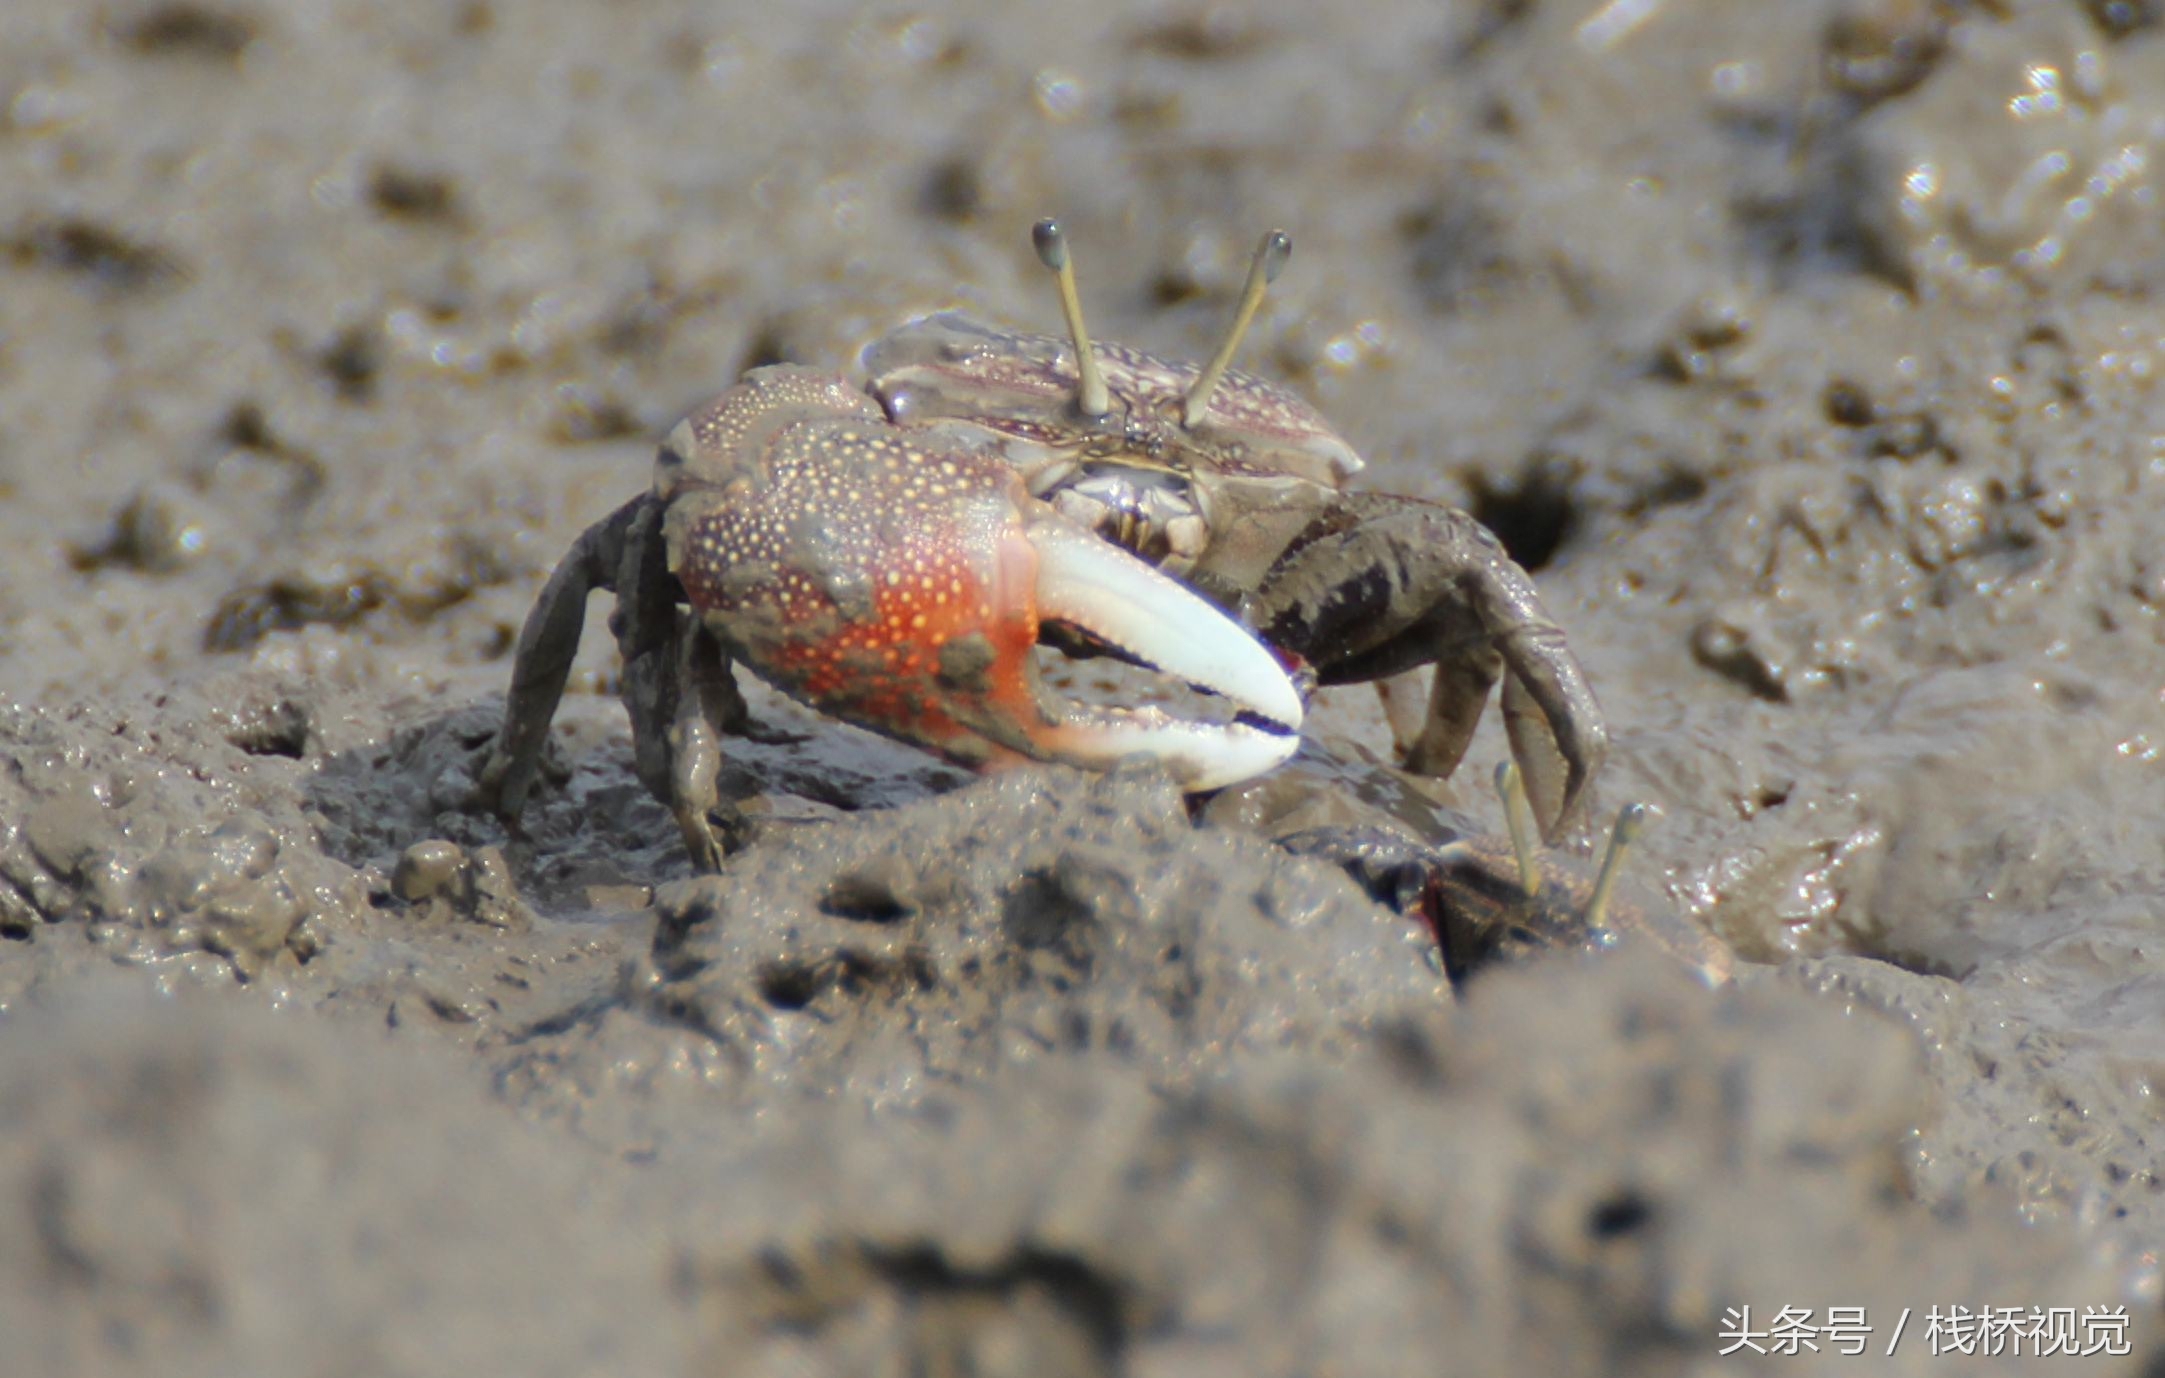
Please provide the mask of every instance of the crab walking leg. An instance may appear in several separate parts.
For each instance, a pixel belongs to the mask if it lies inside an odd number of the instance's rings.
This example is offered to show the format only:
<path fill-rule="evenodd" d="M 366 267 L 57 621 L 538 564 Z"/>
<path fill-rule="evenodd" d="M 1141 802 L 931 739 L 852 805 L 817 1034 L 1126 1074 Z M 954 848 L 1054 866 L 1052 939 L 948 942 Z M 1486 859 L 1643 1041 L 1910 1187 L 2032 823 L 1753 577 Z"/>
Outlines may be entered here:
<path fill-rule="evenodd" d="M 1501 714 L 1513 757 L 1524 771 L 1526 793 L 1550 843 L 1582 819 L 1586 783 L 1606 754 L 1606 729 L 1598 719 L 1572 712 L 1572 704 L 1592 702 L 1591 692 L 1567 646 L 1561 629 L 1546 621 L 1538 626 L 1521 625 L 1498 631 L 1497 640 L 1508 668 L 1501 695 Z"/>
<path fill-rule="evenodd" d="M 1086 765 L 1106 766 L 1128 755 L 1145 754 L 1159 760 L 1184 788 L 1197 791 L 1217 788 L 1262 774 L 1289 759 L 1298 748 L 1303 709 L 1297 692 L 1278 661 L 1247 632 L 1176 581 L 1062 519 L 1048 518 L 1025 527 L 1025 537 L 1036 559 L 1034 587 L 1037 619 L 1069 623 L 1113 644 L 1147 666 L 1224 696 L 1270 725 L 1210 724 L 1178 719 L 1155 708 L 1116 709 L 1062 701 L 1040 688 L 1039 698 L 1052 722 L 1029 733 L 1036 752 Z"/>
<path fill-rule="evenodd" d="M 669 801 L 695 868 L 706 873 L 720 870 L 725 849 L 710 816 L 720 805 L 718 786 L 722 757 L 721 739 L 724 727 L 743 710 L 727 654 L 695 619 L 686 617 L 678 643 L 678 699 L 666 735 L 670 756 Z"/>
<path fill-rule="evenodd" d="M 583 629 L 587 597 L 595 588 L 615 592 L 620 572 L 613 563 L 628 530 L 641 515 L 642 501 L 634 499 L 583 533 L 555 568 L 521 630 L 502 724 L 478 785 L 482 800 L 508 821 L 518 819 L 537 775 L 548 730 L 569 678 Z"/>
<path fill-rule="evenodd" d="M 1343 493 L 1291 546 L 1243 605 L 1243 614 L 1266 640 L 1307 657 L 1324 685 L 1377 680 L 1427 663 L 1436 667 L 1426 726 L 1407 753 L 1408 770 L 1447 777 L 1461 761 L 1495 682 L 1503 677 L 1506 728 L 1543 837 L 1552 843 L 1579 822 L 1588 785 L 1606 755 L 1607 735 L 1593 691 L 1526 574 L 1474 518 L 1447 506 L 1385 494 Z"/>

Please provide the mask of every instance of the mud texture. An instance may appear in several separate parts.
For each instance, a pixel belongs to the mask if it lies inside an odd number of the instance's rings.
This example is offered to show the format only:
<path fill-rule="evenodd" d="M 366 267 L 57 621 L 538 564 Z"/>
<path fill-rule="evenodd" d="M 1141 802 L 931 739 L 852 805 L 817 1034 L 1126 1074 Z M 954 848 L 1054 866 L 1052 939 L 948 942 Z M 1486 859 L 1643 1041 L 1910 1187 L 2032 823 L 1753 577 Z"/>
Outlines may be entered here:
<path fill-rule="evenodd" d="M 1491 3 L 872 7 L 14 0 L 0 9 L 0 1373 L 1663 1373 L 2158 1370 L 2165 1212 L 2161 780 L 2165 505 L 2165 27 L 2155 5 L 2084 0 L 1495 0 Z M 1194 818 L 1160 778 L 1032 770 L 981 780 L 746 686 L 758 737 L 731 741 L 721 783 L 747 842 L 720 877 L 692 878 L 673 819 L 638 786 L 600 599 L 520 831 L 470 806 L 527 605 L 574 536 L 650 482 L 654 438 L 746 367 L 783 360 L 845 370 L 891 324 L 950 305 L 1034 331 L 1058 320 L 1026 227 L 1063 218 L 1097 335 L 1167 354 L 1208 355 L 1264 226 L 1296 243 L 1242 357 L 1316 403 L 1370 461 L 1359 483 L 1462 504 L 1529 565 L 1602 700 L 1615 742 L 1596 805 L 1650 804 L 1626 896 L 1708 941 L 1547 956 L 1449 982 L 1423 928 L 1272 837 L 1341 813 L 1329 800 L 1235 799 Z M 1399 777 L 1377 694 L 1354 685 L 1323 694 L 1291 790 L 1342 794 L 1422 835 L 1497 827 L 1495 721 L 1445 787 Z M 2127 1307 L 2126 1356 L 1931 1355 L 1927 1310 Z M 1719 1354 L 1726 1315 L 1865 1307 L 1874 1356 Z M 1596 837 L 1551 860 L 1583 877 Z"/>

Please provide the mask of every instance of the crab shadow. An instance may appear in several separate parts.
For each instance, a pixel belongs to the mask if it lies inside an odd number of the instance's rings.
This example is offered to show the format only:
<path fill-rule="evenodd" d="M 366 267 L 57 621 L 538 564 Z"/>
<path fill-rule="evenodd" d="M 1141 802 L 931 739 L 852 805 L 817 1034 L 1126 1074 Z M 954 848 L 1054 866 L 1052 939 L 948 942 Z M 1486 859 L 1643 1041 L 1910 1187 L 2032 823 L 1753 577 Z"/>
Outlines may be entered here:
<path fill-rule="evenodd" d="M 415 720 L 364 748 L 329 754 L 306 788 L 307 803 L 321 831 L 323 849 L 341 862 L 391 877 L 403 853 L 420 842 L 448 842 L 468 853 L 501 848 L 522 896 L 545 909 L 592 908 L 597 892 L 627 887 L 642 891 L 692 873 L 675 820 L 636 778 L 629 727 L 614 698 L 568 697 L 551 733 L 540 782 L 515 825 L 476 805 L 476 781 L 487 759 L 502 713 L 502 699 L 493 696 Z M 916 750 L 823 718 L 757 685 L 746 685 L 759 736 L 727 738 L 720 792 L 724 805 L 741 808 L 756 833 L 823 822 L 866 810 L 890 808 L 951 791 L 974 777 Z"/>

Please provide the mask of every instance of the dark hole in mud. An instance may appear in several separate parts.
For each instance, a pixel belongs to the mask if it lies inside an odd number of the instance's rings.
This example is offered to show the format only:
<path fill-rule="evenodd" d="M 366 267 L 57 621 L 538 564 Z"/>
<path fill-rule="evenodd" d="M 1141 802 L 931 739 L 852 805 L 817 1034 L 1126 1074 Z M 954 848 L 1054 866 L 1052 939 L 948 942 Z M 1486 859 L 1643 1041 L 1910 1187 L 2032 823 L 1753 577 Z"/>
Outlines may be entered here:
<path fill-rule="evenodd" d="M 1447 55 L 1447 65 L 1454 67 L 1473 63 L 1497 41 L 1519 27 L 1535 8 L 1535 0 L 1492 0 L 1489 4 L 1480 7 L 1467 26 L 1465 35 L 1454 43 Z"/>
<path fill-rule="evenodd" d="M 1102 1373 L 1120 1373 L 1128 1338 L 1122 1294 L 1119 1285 L 1075 1257 L 1029 1248 L 989 1267 L 967 1269 L 956 1266 L 934 1248 L 871 1249 L 864 1255 L 873 1272 L 910 1303 L 923 1307 L 954 1301 L 984 1300 L 1004 1301 L 1033 1292 L 1050 1300 L 1086 1341 Z M 947 1364 L 932 1364 L 925 1371 L 947 1371 Z"/>
<path fill-rule="evenodd" d="M 1829 420 L 1838 425 L 1854 428 L 1860 428 L 1870 424 L 1876 417 L 1876 408 L 1869 395 L 1860 385 L 1845 379 L 1836 378 L 1829 381 L 1823 393 L 1822 403 Z"/>
<path fill-rule="evenodd" d="M 736 373 L 740 375 L 753 369 L 778 364 L 803 362 L 792 357 L 781 329 L 772 321 L 761 324 L 747 342 L 744 353 L 737 365 Z"/>
<path fill-rule="evenodd" d="M 1638 1232 L 1651 1222 L 1655 1213 L 1654 1204 L 1636 1190 L 1625 1189 L 1595 1204 L 1589 1212 L 1587 1226 L 1588 1234 L 1597 1239 L 1614 1239 Z"/>
<path fill-rule="evenodd" d="M 228 733 L 226 739 L 230 744 L 252 756 L 300 759 L 304 757 L 311 724 L 306 707 L 292 700 L 281 700 L 257 713 Z"/>
<path fill-rule="evenodd" d="M 149 56 L 175 56 L 230 60 L 238 57 L 255 38 L 254 25 L 245 17 L 191 4 L 177 4 L 156 8 L 119 32 L 123 42 L 138 52 Z"/>
<path fill-rule="evenodd" d="M 55 1162 L 36 1167 L 29 1184 L 30 1223 L 48 1267 L 55 1273 L 78 1286 L 90 1286 L 98 1282 L 101 1272 L 97 1259 L 85 1251 L 72 1216 L 72 1182 L 65 1167 Z"/>
<path fill-rule="evenodd" d="M 548 425 L 548 433 L 552 439 L 564 444 L 577 444 L 606 442 L 643 434 L 648 428 L 631 408 L 620 399 L 588 384 L 572 383 L 555 389 L 555 403 Z"/>
<path fill-rule="evenodd" d="M 2122 38 L 2139 30 L 2157 25 L 2165 15 L 2165 4 L 2157 0 L 2084 0 L 2084 6 L 2097 26 L 2113 39 Z M 2165 1359 L 2152 1371 L 2165 1373 Z"/>
<path fill-rule="evenodd" d="M 596 340 L 606 354 L 639 358 L 651 357 L 663 347 L 676 320 L 688 307 L 684 300 L 661 287 L 657 281 L 644 290 L 630 295 L 600 327 Z"/>
<path fill-rule="evenodd" d="M 1189 62 L 1221 61 L 1243 56 L 1264 47 L 1270 35 L 1236 7 L 1210 6 L 1138 31 L 1129 42 L 1130 51 L 1155 54 Z"/>
<path fill-rule="evenodd" d="M 1394 1019 L 1379 1026 L 1377 1030 L 1379 1050 L 1384 1062 L 1393 1074 L 1408 1085 L 1424 1088 L 1434 1088 L 1442 1085 L 1445 1078 L 1444 1064 L 1431 1031 L 1412 1021 Z"/>
<path fill-rule="evenodd" d="M 1160 272 L 1151 279 L 1146 289 L 1146 298 L 1150 305 L 1161 310 L 1176 306 L 1200 296 L 1203 289 L 1193 276 L 1180 269 L 1168 269 Z"/>
<path fill-rule="evenodd" d="M 819 993 L 821 982 L 817 972 L 808 965 L 790 962 L 771 963 L 760 972 L 758 984 L 761 996 L 777 1009 L 794 1012 L 807 1008 Z"/>
<path fill-rule="evenodd" d="M 884 857 L 843 871 L 832 880 L 821 900 L 819 909 L 830 916 L 861 922 L 885 924 L 899 921 L 918 911 L 915 869 L 898 857 Z"/>
<path fill-rule="evenodd" d="M 1826 31 L 1823 67 L 1829 82 L 1838 89 L 1871 105 L 1914 89 L 1928 77 L 1946 52 L 1951 22 L 1939 6 L 1908 6 L 1837 15 Z"/>
<path fill-rule="evenodd" d="M 382 214 L 394 218 L 447 223 L 456 220 L 458 215 L 457 197 L 452 181 L 440 175 L 386 165 L 378 167 L 370 181 L 368 193 L 371 204 Z"/>
<path fill-rule="evenodd" d="M 377 334 L 370 328 L 357 325 L 348 328 L 335 337 L 317 358 L 318 365 L 343 400 L 358 403 L 369 401 L 373 397 L 376 379 L 382 367 L 382 348 Z"/>
<path fill-rule="evenodd" d="M 1871 426 L 1867 433 L 1867 450 L 1872 457 L 1910 460 L 1930 453 L 1941 452 L 1940 434 L 1935 417 L 1927 413 L 1911 413 L 1886 418 Z"/>
<path fill-rule="evenodd" d="M 39 912 L 24 892 L 4 877 L 0 877 L 0 940 L 32 941 L 39 923 Z"/>
<path fill-rule="evenodd" d="M 1827 276 L 1869 275 L 1907 292 L 1916 290 L 1912 268 L 1895 237 L 1878 232 L 1869 224 L 1855 178 L 1832 159 L 1809 160 L 1802 172 L 1779 187 L 1740 192 L 1731 204 L 1732 216 L 1748 253 L 1769 266 L 1777 283 Z"/>
<path fill-rule="evenodd" d="M 243 401 L 235 404 L 229 411 L 222 427 L 222 434 L 227 443 L 240 448 L 270 452 L 279 449 L 278 443 L 270 430 L 264 413 L 258 403 Z"/>
<path fill-rule="evenodd" d="M 273 430 L 262 407 L 253 400 L 244 399 L 234 402 L 222 424 L 220 435 L 225 444 L 263 456 L 287 469 L 291 477 L 287 501 L 297 507 L 311 503 L 320 493 L 328 481 L 324 463 L 312 453 L 284 441 Z"/>
<path fill-rule="evenodd" d="M 939 968 L 929 950 L 921 947 L 910 947 L 903 955 L 898 965 L 898 971 L 901 977 L 918 991 L 933 991 L 940 985 Z"/>
<path fill-rule="evenodd" d="M 1505 219 L 1465 192 L 1457 191 L 1402 213 L 1396 228 L 1409 247 L 1409 273 L 1420 300 L 1438 314 L 1452 314 L 1518 291 L 1536 279 L 1533 271 L 1513 257 L 1512 238 Z"/>
<path fill-rule="evenodd" d="M 786 1250 L 777 1245 L 769 1244 L 756 1251 L 754 1261 L 770 1285 L 786 1291 L 803 1290 L 811 1281 L 806 1272 Z"/>
<path fill-rule="evenodd" d="M 957 156 L 940 160 L 929 169 L 920 188 L 919 205 L 924 213 L 934 218 L 955 223 L 965 222 L 975 216 L 983 204 L 983 188 L 976 164 L 967 158 Z"/>
<path fill-rule="evenodd" d="M 212 653 L 247 651 L 273 632 L 296 630 L 310 624 L 349 625 L 385 603 L 386 591 L 381 577 L 371 574 L 331 586 L 304 585 L 283 581 L 237 589 L 223 597 L 205 628 L 204 649 Z"/>
<path fill-rule="evenodd" d="M 1710 485 L 1705 475 L 1677 466 L 1671 466 L 1664 469 L 1656 478 L 1637 493 L 1625 510 L 1635 516 L 1663 507 L 1683 505 L 1698 500 L 1709 491 Z"/>
<path fill-rule="evenodd" d="M 1006 934 L 1018 946 L 1028 949 L 1057 948 L 1074 949 L 1082 932 L 1094 919 L 1090 906 L 1053 872 L 1034 872 L 1024 876 L 1007 894 L 1002 908 Z"/>
<path fill-rule="evenodd" d="M 1581 520 L 1572 487 L 1577 465 L 1559 459 L 1543 458 L 1530 463 L 1509 486 L 1496 484 L 1480 473 L 1473 476 L 1471 514 L 1498 537 L 1512 558 L 1529 572 L 1543 568 L 1575 532 Z"/>
<path fill-rule="evenodd" d="M 172 253 L 86 219 L 66 218 L 34 225 L 5 243 L 8 254 L 20 265 L 46 267 L 86 277 L 101 286 L 123 292 L 147 289 L 181 276 L 182 268 Z"/>
<path fill-rule="evenodd" d="M 89 575 L 115 566 L 155 575 L 172 574 L 185 566 L 204 550 L 210 535 L 192 495 L 168 485 L 152 484 L 133 492 L 115 513 L 107 530 L 91 541 L 68 541 L 65 555 L 72 570 Z"/>

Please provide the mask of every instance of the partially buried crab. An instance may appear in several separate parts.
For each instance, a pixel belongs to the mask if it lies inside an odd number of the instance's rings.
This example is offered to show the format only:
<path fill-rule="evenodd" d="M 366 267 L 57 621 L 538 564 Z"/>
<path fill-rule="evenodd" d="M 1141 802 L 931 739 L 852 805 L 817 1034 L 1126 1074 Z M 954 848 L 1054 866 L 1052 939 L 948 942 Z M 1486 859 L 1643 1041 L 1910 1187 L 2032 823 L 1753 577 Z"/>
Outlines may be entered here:
<path fill-rule="evenodd" d="M 1341 489 L 1362 461 L 1315 411 L 1283 388 L 1227 366 L 1290 246 L 1282 232 L 1263 238 L 1232 330 L 1206 368 L 1088 340 L 1064 237 L 1051 220 L 1034 231 L 1040 258 L 1056 273 L 1070 337 L 1011 334 L 952 311 L 910 321 L 866 350 L 867 383 L 787 364 L 758 369 L 677 425 L 660 448 L 653 486 L 584 533 L 550 578 L 521 634 L 504 722 L 481 778 L 482 797 L 511 818 L 523 808 L 577 647 L 588 592 L 610 589 L 639 777 L 674 812 L 696 865 L 718 868 L 719 737 L 748 723 L 730 668 L 737 662 L 818 711 L 973 765 L 1028 758 L 1102 767 L 1139 752 L 1157 758 L 1186 790 L 1204 791 L 1270 771 L 1298 748 L 1303 682 L 1356 683 L 1435 665 L 1428 715 L 1408 753 L 1408 769 L 1442 777 L 1455 769 L 1500 674 L 1506 727 L 1545 838 L 1577 822 L 1607 734 L 1591 688 L 1523 571 L 1476 520 L 1441 503 Z M 1077 654 L 1118 656 L 1222 698 L 1225 711 L 1188 718 L 1154 707 L 1092 707 L 1055 694 L 1038 675 L 1040 641 Z"/>

